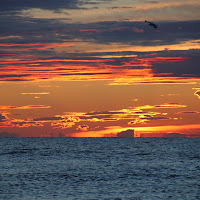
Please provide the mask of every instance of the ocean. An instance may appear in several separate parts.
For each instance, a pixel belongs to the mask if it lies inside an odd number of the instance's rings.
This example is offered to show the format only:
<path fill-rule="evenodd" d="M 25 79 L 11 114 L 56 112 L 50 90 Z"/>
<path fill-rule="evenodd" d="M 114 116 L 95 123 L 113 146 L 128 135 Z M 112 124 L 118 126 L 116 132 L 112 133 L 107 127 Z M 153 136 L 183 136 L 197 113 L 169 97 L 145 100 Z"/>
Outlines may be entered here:
<path fill-rule="evenodd" d="M 0 138 L 0 199 L 27 200 L 110 200 L 155 200 L 159 199 L 163 200 L 167 199 L 178 200 L 191 200 L 200 199 L 200 138 Z"/>

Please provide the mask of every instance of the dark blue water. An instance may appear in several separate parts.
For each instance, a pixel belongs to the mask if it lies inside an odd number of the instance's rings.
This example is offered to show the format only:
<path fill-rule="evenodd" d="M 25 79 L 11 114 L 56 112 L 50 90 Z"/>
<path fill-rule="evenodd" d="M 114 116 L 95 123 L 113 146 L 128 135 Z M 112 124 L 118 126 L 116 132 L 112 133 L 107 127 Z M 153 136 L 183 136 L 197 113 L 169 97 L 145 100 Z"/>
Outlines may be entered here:
<path fill-rule="evenodd" d="M 64 199 L 71 200 L 97 200 L 101 199 L 112 200 L 141 200 L 146 199 L 150 200 L 165 199 L 170 199 L 181 200 L 186 199 L 191 200 L 200 199 L 200 138 L 98 138 L 1 138 L 0 143 L 1 147 L 0 154 L 0 199 L 29 200 L 35 199 L 39 200 L 48 199 L 56 199 L 60 200 Z"/>

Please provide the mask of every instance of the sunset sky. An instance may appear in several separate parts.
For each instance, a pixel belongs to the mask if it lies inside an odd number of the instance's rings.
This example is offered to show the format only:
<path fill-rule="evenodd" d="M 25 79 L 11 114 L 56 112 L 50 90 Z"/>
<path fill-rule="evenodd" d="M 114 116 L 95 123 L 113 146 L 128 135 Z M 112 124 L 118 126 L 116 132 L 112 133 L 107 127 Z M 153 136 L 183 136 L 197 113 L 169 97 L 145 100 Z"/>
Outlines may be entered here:
<path fill-rule="evenodd" d="M 32 1 L 26 0 L 15 1 L 11 0 L 1 0 L 0 13 L 0 125 L 0 136 L 43 137 L 116 137 L 119 132 L 134 129 L 138 137 L 200 137 L 200 4 L 200 0 L 170 0 L 166 1 L 156 0 L 44 0 L 36 0 Z M 153 22 L 158 25 L 158 28 L 151 27 L 144 20 Z"/>

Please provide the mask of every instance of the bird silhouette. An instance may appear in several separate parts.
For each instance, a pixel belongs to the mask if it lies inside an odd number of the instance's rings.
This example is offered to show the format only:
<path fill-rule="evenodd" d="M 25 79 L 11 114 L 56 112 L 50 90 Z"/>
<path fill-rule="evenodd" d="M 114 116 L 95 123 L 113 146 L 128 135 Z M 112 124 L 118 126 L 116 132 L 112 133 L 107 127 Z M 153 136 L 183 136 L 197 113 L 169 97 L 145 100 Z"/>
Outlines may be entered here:
<path fill-rule="evenodd" d="M 156 28 L 159 26 L 149 21 L 144 20 L 146 21 L 144 22 L 150 23 L 148 25 L 153 27 Z"/>

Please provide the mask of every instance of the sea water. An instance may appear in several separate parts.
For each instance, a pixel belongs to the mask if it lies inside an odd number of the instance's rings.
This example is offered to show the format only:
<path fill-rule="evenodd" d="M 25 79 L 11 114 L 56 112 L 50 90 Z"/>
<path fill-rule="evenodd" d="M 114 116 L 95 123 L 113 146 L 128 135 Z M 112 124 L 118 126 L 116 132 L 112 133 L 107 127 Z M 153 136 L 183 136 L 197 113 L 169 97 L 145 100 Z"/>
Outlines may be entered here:
<path fill-rule="evenodd" d="M 62 200 L 142 200 L 172 199 L 177 200 L 182 200 L 186 199 L 191 200 L 200 199 L 200 138 L 0 138 L 0 199 L 29 200 L 47 200 L 55 199 Z"/>

